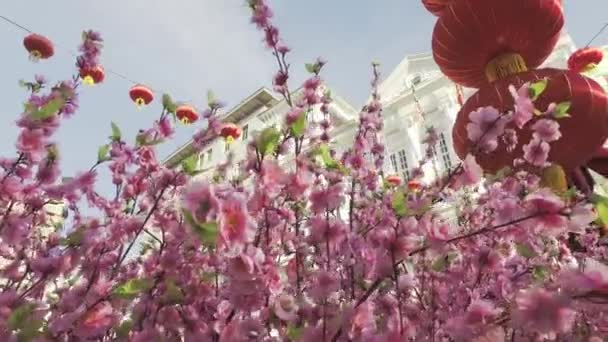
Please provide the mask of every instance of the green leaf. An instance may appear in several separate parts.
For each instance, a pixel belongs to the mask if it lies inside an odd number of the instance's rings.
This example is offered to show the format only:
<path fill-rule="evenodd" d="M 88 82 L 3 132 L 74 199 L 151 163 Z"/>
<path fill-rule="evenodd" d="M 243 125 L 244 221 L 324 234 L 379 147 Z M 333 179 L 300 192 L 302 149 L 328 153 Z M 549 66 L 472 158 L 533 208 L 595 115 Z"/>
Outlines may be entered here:
<path fill-rule="evenodd" d="M 165 295 L 164 299 L 165 303 L 171 305 L 178 304 L 182 303 L 184 299 L 184 295 L 181 290 L 175 283 L 174 281 L 169 279 L 165 281 Z"/>
<path fill-rule="evenodd" d="M 567 110 L 569 110 L 571 106 L 571 102 L 567 101 L 557 104 L 553 113 L 554 118 L 559 119 L 564 118 L 571 117 Z"/>
<path fill-rule="evenodd" d="M 126 299 L 132 299 L 136 298 L 139 294 L 152 288 L 153 284 L 151 280 L 147 279 L 132 279 L 114 288 L 112 292 L 113 295 L 119 298 Z"/>
<path fill-rule="evenodd" d="M 67 236 L 67 237 L 62 239 L 60 243 L 61 245 L 71 247 L 75 247 L 80 245 L 84 237 L 84 230 L 82 227 L 78 228 Z"/>
<path fill-rule="evenodd" d="M 177 108 L 177 104 L 173 102 L 173 101 L 170 95 L 168 94 L 163 94 L 162 99 L 162 104 L 164 109 L 168 112 L 174 114 Z"/>
<path fill-rule="evenodd" d="M 290 341 L 299 341 L 301 337 L 304 330 L 305 329 L 301 326 L 297 326 L 293 325 L 290 324 L 287 329 L 287 336 Z"/>
<path fill-rule="evenodd" d="M 209 106 L 212 107 L 217 103 L 216 100 L 215 96 L 212 90 L 208 90 L 207 95 L 207 101 Z"/>
<path fill-rule="evenodd" d="M 312 74 L 316 72 L 316 68 L 315 64 L 311 63 L 306 63 L 305 66 L 306 71 Z"/>
<path fill-rule="evenodd" d="M 100 146 L 98 150 L 97 161 L 97 163 L 101 163 L 105 161 L 109 160 L 109 159 L 108 155 L 110 147 L 108 144 L 107 144 Z"/>
<path fill-rule="evenodd" d="M 14 331 L 23 328 L 29 321 L 29 319 L 36 307 L 36 305 L 32 303 L 25 303 L 13 310 L 9 317 L 8 316 L 7 324 L 10 329 Z"/>
<path fill-rule="evenodd" d="M 319 146 L 318 151 L 322 161 L 327 168 L 332 168 L 336 167 L 337 163 L 331 155 L 330 150 L 328 145 L 324 144 L 324 145 Z"/>
<path fill-rule="evenodd" d="M 116 334 L 118 338 L 127 338 L 129 334 L 133 327 L 133 321 L 131 320 L 127 320 L 123 322 L 122 322 L 119 327 L 116 328 Z"/>
<path fill-rule="evenodd" d="M 32 117 L 37 120 L 43 120 L 49 118 L 53 116 L 62 108 L 66 101 L 60 97 L 52 100 L 47 103 L 39 109 L 35 110 L 31 113 Z"/>
<path fill-rule="evenodd" d="M 392 207 L 395 212 L 397 216 L 402 217 L 406 216 L 408 212 L 408 210 L 406 204 L 406 198 L 405 194 L 402 190 L 398 190 L 393 194 L 391 203 Z"/>
<path fill-rule="evenodd" d="M 537 255 L 534 251 L 529 245 L 516 243 L 515 245 L 515 249 L 518 255 L 519 255 L 525 258 L 532 258 L 536 256 Z"/>
<path fill-rule="evenodd" d="M 306 127 L 306 120 L 307 114 L 304 110 L 299 115 L 296 121 L 292 124 L 290 128 L 292 133 L 295 137 L 299 138 L 304 134 Z"/>
<path fill-rule="evenodd" d="M 183 210 L 183 214 L 186 221 L 194 230 L 203 244 L 208 247 L 215 247 L 217 243 L 218 231 L 218 224 L 215 222 L 209 222 L 201 223 L 197 222 L 190 212 Z"/>
<path fill-rule="evenodd" d="M 531 84 L 530 83 L 529 90 L 529 95 L 532 101 L 534 101 L 544 92 L 546 88 L 548 83 L 548 79 L 543 79 L 538 81 Z"/>
<path fill-rule="evenodd" d="M 279 143 L 281 135 L 279 131 L 276 127 L 272 126 L 264 129 L 260 134 L 257 145 L 259 151 L 264 155 L 272 154 L 276 149 Z"/>
<path fill-rule="evenodd" d="M 599 221 L 604 225 L 608 224 L 608 198 L 597 194 L 593 194 L 591 197 L 592 202 L 595 204 L 595 208 L 597 212 Z"/>
<path fill-rule="evenodd" d="M 196 174 L 197 170 L 198 158 L 196 154 L 194 154 L 189 157 L 183 160 L 181 164 L 182 168 L 183 171 L 187 174 L 191 176 Z"/>
<path fill-rule="evenodd" d="M 22 87 L 28 87 L 30 83 L 27 82 L 21 79 L 20 81 L 19 79 L 19 86 Z"/>
<path fill-rule="evenodd" d="M 446 255 L 438 257 L 433 263 L 431 266 L 431 269 L 436 272 L 443 272 L 448 269 L 448 268 L 452 261 L 456 258 L 456 254 L 451 253 Z"/>
<path fill-rule="evenodd" d="M 548 274 L 548 271 L 546 267 L 542 266 L 534 266 L 532 272 L 532 276 L 534 280 L 540 282 L 545 280 Z"/>
<path fill-rule="evenodd" d="M 112 122 L 111 123 L 112 134 L 111 137 L 110 137 L 112 141 L 120 141 L 122 138 L 122 134 L 120 129 L 116 123 Z"/>

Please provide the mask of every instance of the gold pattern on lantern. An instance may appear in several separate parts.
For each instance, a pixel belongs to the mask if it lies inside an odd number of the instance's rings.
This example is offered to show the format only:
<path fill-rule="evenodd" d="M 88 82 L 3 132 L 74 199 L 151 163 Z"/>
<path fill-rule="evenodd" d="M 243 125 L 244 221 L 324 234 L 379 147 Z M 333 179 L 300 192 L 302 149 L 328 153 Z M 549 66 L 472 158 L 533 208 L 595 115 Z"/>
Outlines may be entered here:
<path fill-rule="evenodd" d="M 485 74 L 488 81 L 493 82 L 514 74 L 528 71 L 526 64 L 522 56 L 516 53 L 506 53 L 498 56 L 491 60 L 486 66 Z"/>

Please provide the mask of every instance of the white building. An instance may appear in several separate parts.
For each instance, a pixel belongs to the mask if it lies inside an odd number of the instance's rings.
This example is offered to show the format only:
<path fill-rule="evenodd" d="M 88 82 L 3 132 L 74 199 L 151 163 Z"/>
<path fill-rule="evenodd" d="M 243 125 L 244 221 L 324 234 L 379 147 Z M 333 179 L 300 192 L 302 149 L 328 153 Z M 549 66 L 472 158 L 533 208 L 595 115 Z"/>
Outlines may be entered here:
<path fill-rule="evenodd" d="M 443 174 L 459 160 L 452 148 L 452 126 L 460 108 L 457 86 L 444 76 L 434 61 L 431 53 L 406 56 L 382 83 L 379 88 L 383 109 L 384 126 L 383 137 L 386 148 L 385 170 L 386 174 L 398 174 L 405 179 L 409 178 L 411 171 L 424 156 L 425 149 L 422 142 L 428 127 L 434 127 L 440 138 L 432 165 L 424 165 L 428 182 L 438 174 Z M 247 140 L 253 133 L 271 125 L 281 125 L 284 115 L 288 110 L 287 104 L 263 87 L 227 113 L 223 121 L 237 123 L 243 130 L 241 140 Z M 358 123 L 358 112 L 337 95 L 332 94 L 334 100 L 330 109 L 332 118 L 332 146 L 339 154 L 352 146 Z M 214 167 L 226 160 L 225 143 L 220 139 L 216 139 L 203 150 L 199 157 L 199 168 L 204 170 L 200 177 L 210 177 Z M 567 68 L 567 58 L 577 49 L 568 33 L 563 33 L 554 51 L 542 67 Z M 178 166 L 180 161 L 192 154 L 191 144 L 187 143 L 167 158 L 165 163 L 171 167 Z M 245 156 L 246 143 L 234 143 L 232 148 L 237 161 Z M 466 89 L 461 90 L 465 99 L 474 93 L 475 89 Z M 602 81 L 604 87 L 608 89 L 608 84 L 605 78 L 595 78 Z M 598 69 L 603 70 L 608 69 L 608 63 L 602 63 L 606 66 Z"/>

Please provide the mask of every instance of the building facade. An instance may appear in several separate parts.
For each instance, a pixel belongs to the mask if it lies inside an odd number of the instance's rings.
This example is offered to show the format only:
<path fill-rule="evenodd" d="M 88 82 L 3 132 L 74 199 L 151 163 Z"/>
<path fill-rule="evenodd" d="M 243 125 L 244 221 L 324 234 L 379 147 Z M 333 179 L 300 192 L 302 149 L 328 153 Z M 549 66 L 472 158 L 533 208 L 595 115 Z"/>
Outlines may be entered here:
<path fill-rule="evenodd" d="M 383 109 L 384 129 L 382 138 L 386 147 L 385 173 L 400 175 L 404 180 L 410 177 L 412 171 L 424 157 L 425 147 L 422 142 L 429 127 L 433 127 L 439 136 L 439 141 L 432 162 L 422 165 L 427 178 L 422 181 L 430 181 L 439 175 L 443 174 L 459 161 L 452 147 L 452 127 L 460 107 L 459 94 L 464 100 L 475 93 L 475 89 L 460 88 L 444 76 L 434 61 L 431 53 L 406 56 L 379 87 Z M 284 115 L 288 110 L 287 104 L 272 94 L 269 90 L 262 88 L 227 113 L 222 120 L 226 122 L 234 122 L 243 129 L 241 143 L 236 143 L 231 147 L 237 161 L 244 158 L 247 144 L 242 142 L 248 140 L 254 131 L 259 131 L 271 125 L 280 125 Z M 331 144 L 338 154 L 351 147 L 357 130 L 358 122 L 358 111 L 334 93 L 330 110 L 333 127 Z M 220 139 L 216 139 L 199 154 L 199 168 L 204 171 L 198 177 L 210 177 L 215 167 L 226 160 L 226 151 L 224 142 Z M 554 51 L 541 67 L 567 68 L 567 60 L 576 48 L 570 36 L 564 31 Z M 189 142 L 168 157 L 165 163 L 171 167 L 176 167 L 185 158 L 193 153 Z M 608 83 L 605 77 L 608 73 L 608 63 L 605 62 L 597 68 L 592 77 L 608 90 Z"/>

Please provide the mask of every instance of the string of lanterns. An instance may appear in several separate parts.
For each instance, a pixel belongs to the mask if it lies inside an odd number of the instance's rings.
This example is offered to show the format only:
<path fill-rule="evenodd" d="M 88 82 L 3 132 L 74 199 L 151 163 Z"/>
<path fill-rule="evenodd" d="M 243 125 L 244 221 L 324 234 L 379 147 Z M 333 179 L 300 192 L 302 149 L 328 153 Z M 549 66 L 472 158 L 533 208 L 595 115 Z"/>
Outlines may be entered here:
<path fill-rule="evenodd" d="M 21 29 L 29 33 L 23 38 L 23 46 L 29 54 L 29 59 L 33 62 L 37 62 L 51 58 L 55 55 L 55 46 L 50 39 L 40 34 L 33 32 L 24 26 L 4 16 L 0 16 L 4 21 Z M 125 80 L 134 84 L 129 90 L 129 96 L 138 109 L 148 105 L 154 100 L 154 92 L 150 87 L 136 82 L 120 74 L 108 69 L 109 72 Z M 93 86 L 103 83 L 106 77 L 106 69 L 101 65 L 97 65 L 92 67 L 81 67 L 79 71 L 79 76 L 83 84 L 89 86 Z M 175 114 L 177 120 L 186 125 L 196 122 L 200 117 L 194 106 L 183 104 L 176 107 Z M 72 52 L 68 51 L 70 54 L 74 55 Z"/>

